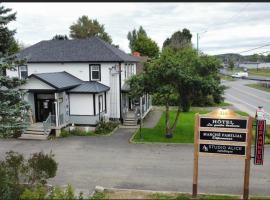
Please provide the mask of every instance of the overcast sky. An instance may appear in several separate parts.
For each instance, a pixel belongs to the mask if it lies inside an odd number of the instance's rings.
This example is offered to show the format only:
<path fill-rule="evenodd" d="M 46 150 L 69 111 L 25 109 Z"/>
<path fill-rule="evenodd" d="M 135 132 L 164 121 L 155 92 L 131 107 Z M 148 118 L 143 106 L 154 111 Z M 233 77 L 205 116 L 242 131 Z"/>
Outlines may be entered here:
<path fill-rule="evenodd" d="M 9 27 L 17 30 L 16 38 L 27 45 L 34 44 L 42 40 L 49 40 L 56 34 L 65 34 L 69 35 L 69 26 L 77 20 L 81 15 L 87 15 L 92 19 L 97 19 L 100 23 L 105 25 L 105 31 L 111 35 L 114 44 L 118 44 L 122 50 L 129 52 L 127 36 L 127 32 L 142 25 L 150 37 L 161 47 L 164 40 L 176 31 L 185 28 L 189 29 L 193 35 L 192 42 L 196 47 L 196 34 L 200 32 L 199 46 L 200 50 L 207 54 L 236 53 L 270 43 L 270 3 L 4 3 L 4 6 L 11 8 L 17 12 L 17 21 L 10 23 Z M 262 52 L 270 50 L 270 46 L 253 51 L 247 52 L 242 54 L 250 54 Z"/>

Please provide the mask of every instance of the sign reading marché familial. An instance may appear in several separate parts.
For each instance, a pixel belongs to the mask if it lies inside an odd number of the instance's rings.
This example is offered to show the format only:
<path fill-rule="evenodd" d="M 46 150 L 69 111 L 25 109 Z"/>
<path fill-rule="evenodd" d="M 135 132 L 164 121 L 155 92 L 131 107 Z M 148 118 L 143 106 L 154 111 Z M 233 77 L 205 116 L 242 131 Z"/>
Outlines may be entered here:
<path fill-rule="evenodd" d="M 246 142 L 246 133 L 228 132 L 216 131 L 218 132 L 210 131 L 200 131 L 200 135 L 199 139 L 202 140 L 208 140 L 223 141 L 240 142 Z"/>
<path fill-rule="evenodd" d="M 251 117 L 247 117 L 241 116 L 237 114 L 231 110 L 227 109 L 217 109 L 207 114 L 201 114 L 203 115 L 196 114 L 196 119 L 194 134 L 194 165 L 193 188 L 193 197 L 197 197 L 198 179 L 198 166 L 199 156 L 213 156 L 232 157 L 245 158 L 245 168 L 243 199 L 248 199 L 249 191 L 249 178 L 250 170 L 251 148 L 251 143 L 252 121 Z"/>

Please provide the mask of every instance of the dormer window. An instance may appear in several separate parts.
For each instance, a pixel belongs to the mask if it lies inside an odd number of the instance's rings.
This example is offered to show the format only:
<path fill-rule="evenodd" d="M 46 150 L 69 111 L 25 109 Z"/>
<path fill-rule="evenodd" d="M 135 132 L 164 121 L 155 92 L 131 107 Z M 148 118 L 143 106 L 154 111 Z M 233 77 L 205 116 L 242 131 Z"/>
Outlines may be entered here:
<path fill-rule="evenodd" d="M 18 65 L 19 78 L 22 79 L 26 79 L 28 76 L 28 70 L 27 65 L 20 65 L 19 67 Z"/>
<path fill-rule="evenodd" d="M 101 79 L 101 66 L 98 64 L 91 64 L 90 67 L 90 81 L 100 81 Z"/>

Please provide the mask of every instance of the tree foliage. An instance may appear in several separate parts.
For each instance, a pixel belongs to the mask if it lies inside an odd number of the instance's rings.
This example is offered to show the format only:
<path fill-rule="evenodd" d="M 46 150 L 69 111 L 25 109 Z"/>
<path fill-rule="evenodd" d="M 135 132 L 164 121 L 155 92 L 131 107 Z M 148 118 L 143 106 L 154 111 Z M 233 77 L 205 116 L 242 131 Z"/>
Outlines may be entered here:
<path fill-rule="evenodd" d="M 146 93 L 158 95 L 162 99 L 164 100 L 166 109 L 166 136 L 171 137 L 179 118 L 181 111 L 188 111 L 193 100 L 200 96 L 204 97 L 208 95 L 217 93 L 222 94 L 222 89 L 220 85 L 220 79 L 218 75 L 219 63 L 217 60 L 212 57 L 205 55 L 198 56 L 197 51 L 187 46 L 180 49 L 164 48 L 159 58 L 147 62 L 144 66 L 144 72 L 138 76 L 132 77 L 130 81 L 131 93 L 132 97 L 140 96 Z M 178 99 L 178 108 L 176 117 L 174 121 L 170 122 L 170 116 L 169 105 L 173 95 L 175 94 Z"/>
<path fill-rule="evenodd" d="M 55 176 L 57 168 L 57 164 L 54 159 L 54 155 L 50 153 L 51 154 L 45 154 L 42 152 L 33 154 L 27 161 L 21 153 L 10 151 L 6 153 L 5 160 L 0 161 L 0 199 L 19 199 L 24 190 L 41 186 L 45 186 L 43 185 L 46 184 L 48 178 L 51 178 Z"/>
<path fill-rule="evenodd" d="M 60 35 L 56 34 L 52 39 L 53 40 L 68 40 L 69 39 L 67 35 L 62 35 L 58 34 Z"/>
<path fill-rule="evenodd" d="M 77 21 L 70 26 L 70 37 L 74 39 L 84 39 L 96 36 L 107 42 L 111 44 L 112 42 L 111 36 L 107 33 L 105 31 L 104 25 L 99 23 L 96 19 L 93 20 L 88 18 L 88 16 L 84 15 L 81 17 L 79 17 Z"/>
<path fill-rule="evenodd" d="M 24 94 L 18 90 L 17 87 L 26 82 L 17 78 L 12 78 L 6 75 L 6 70 L 16 70 L 16 66 L 20 65 L 24 63 L 24 61 L 17 60 L 15 54 L 14 43 L 15 39 L 14 38 L 15 31 L 11 31 L 7 28 L 8 23 L 16 19 L 15 14 L 16 13 L 8 14 L 12 9 L 7 9 L 2 6 L 0 8 L 0 34 L 1 38 L 0 49 L 0 103 L 0 137 L 13 137 L 23 129 L 28 124 L 24 121 L 28 118 L 27 110 L 29 107 L 27 103 L 20 97 Z M 5 38 L 2 41 L 2 35 Z"/>
<path fill-rule="evenodd" d="M 147 56 L 151 58 L 158 57 L 159 53 L 159 48 L 156 42 L 154 41 L 149 37 L 148 37 L 146 32 L 141 25 L 138 30 L 135 29 L 129 32 L 128 33 L 127 37 L 129 41 L 129 46 L 132 52 L 138 51 L 142 56 Z"/>
<path fill-rule="evenodd" d="M 16 32 L 15 30 L 9 30 L 7 26 L 9 22 L 17 20 L 16 19 L 16 13 L 10 13 L 12 10 L 10 8 L 6 8 L 0 4 L 0 54 L 4 55 L 5 54 L 12 54 L 16 53 L 19 49 L 19 47 L 14 37 L 13 37 Z"/>
<path fill-rule="evenodd" d="M 163 48 L 168 47 L 175 49 L 177 49 L 182 48 L 187 46 L 191 46 L 191 43 L 192 35 L 189 30 L 184 28 L 182 31 L 178 31 L 174 33 L 171 37 L 166 39 L 163 44 Z"/>

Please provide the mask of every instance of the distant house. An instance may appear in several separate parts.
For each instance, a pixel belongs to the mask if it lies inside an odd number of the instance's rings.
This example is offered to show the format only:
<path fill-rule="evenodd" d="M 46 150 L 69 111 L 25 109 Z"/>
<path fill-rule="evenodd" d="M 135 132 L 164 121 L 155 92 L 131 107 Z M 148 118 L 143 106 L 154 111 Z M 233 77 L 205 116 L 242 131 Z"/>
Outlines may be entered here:
<path fill-rule="evenodd" d="M 139 60 L 139 61 L 136 66 L 136 73 L 139 74 L 143 72 L 143 63 L 147 61 L 149 59 L 148 56 L 141 56 L 139 52 L 133 52 L 133 56 L 137 57 Z"/>
<path fill-rule="evenodd" d="M 244 68 L 250 69 L 263 68 L 270 68 L 270 63 L 264 62 L 255 62 L 245 61 L 247 62 L 243 62 L 239 63 L 239 67 Z"/>
<path fill-rule="evenodd" d="M 24 98 L 30 103 L 34 122 L 40 122 L 51 121 L 56 130 L 71 124 L 84 125 L 84 126 L 95 125 L 103 116 L 110 119 L 124 121 L 128 113 L 132 113 L 137 114 L 133 100 L 128 97 L 128 87 L 126 82 L 131 76 L 136 75 L 136 66 L 141 61 L 137 57 L 129 55 L 96 37 L 88 39 L 76 40 L 56 40 L 42 41 L 23 50 L 18 54 L 18 58 L 27 58 L 27 65 L 18 66 L 17 71 L 6 71 L 8 76 L 15 76 L 24 79 L 28 79 L 27 83 L 19 88 L 28 92 Z M 147 104 L 144 110 L 144 114 L 150 110 L 151 105 Z M 146 101 L 149 102 L 149 96 L 145 96 Z"/>

